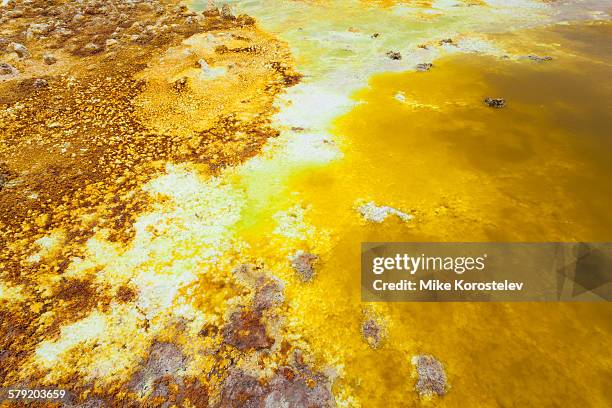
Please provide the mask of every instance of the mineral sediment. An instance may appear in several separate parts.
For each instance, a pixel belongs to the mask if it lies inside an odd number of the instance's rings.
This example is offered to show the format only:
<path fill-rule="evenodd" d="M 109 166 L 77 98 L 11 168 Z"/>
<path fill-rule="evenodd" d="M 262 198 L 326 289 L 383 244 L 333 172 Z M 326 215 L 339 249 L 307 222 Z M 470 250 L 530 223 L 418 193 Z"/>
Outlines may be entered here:
<path fill-rule="evenodd" d="M 104 240 L 117 248 L 134 241 L 136 219 L 162 201 L 142 190 L 147 183 L 165 173 L 164 162 L 192 162 L 207 176 L 255 156 L 266 141 L 279 135 L 270 125 L 275 97 L 300 81 L 300 75 L 294 72 L 288 46 L 260 31 L 249 16 L 231 14 L 226 8 L 197 13 L 172 1 L 96 1 L 70 2 L 37 0 L 3 5 L 0 77 L 0 190 L 0 241 L 14 243 L 0 246 L 2 273 L 0 292 L 5 295 L 7 288 L 21 288 L 11 305 L 3 303 L 0 312 L 0 378 L 4 387 L 26 379 L 32 387 L 48 384 L 71 391 L 67 406 L 209 406 L 209 399 L 218 398 L 230 361 L 252 358 L 257 352 L 278 353 L 270 349 L 278 340 L 281 323 L 275 310 L 283 305 L 283 282 L 265 271 L 244 288 L 236 283 L 224 288 L 210 276 L 201 283 L 219 297 L 220 306 L 231 299 L 234 306 L 210 308 L 209 321 L 187 321 L 154 314 L 160 300 L 151 296 L 151 285 L 121 277 L 100 265 L 79 274 L 80 262 L 91 255 L 91 244 Z M 264 397 L 285 386 L 313 402 L 317 397 L 295 380 L 285 384 L 278 380 L 278 387 L 265 389 Z M 209 72 L 226 71 L 203 87 L 202 66 L 194 68 L 198 61 L 206 61 Z M 277 360 L 289 365 L 294 345 L 285 341 Z M 229 53 L 216 53 L 208 43 L 227 46 Z M 52 371 L 46 368 L 47 358 L 58 359 Z M 81 335 L 92 339 L 71 345 Z"/>
<path fill-rule="evenodd" d="M 436 395 L 441 396 L 445 394 L 448 386 L 446 376 L 443 365 L 434 357 L 430 355 L 420 355 L 412 357 L 412 362 L 416 369 L 417 375 L 417 380 L 415 388 L 419 395 L 429 397 Z"/>
<path fill-rule="evenodd" d="M 292 408 L 309 407 L 327 408 L 337 406 L 331 393 L 329 380 L 325 375 L 311 371 L 307 366 L 297 365 L 290 366 L 281 366 L 272 377 L 263 382 L 259 379 L 239 369 L 233 369 L 224 381 L 219 407 L 245 408 L 274 407 L 288 407 Z"/>
<path fill-rule="evenodd" d="M 360 205 L 357 209 L 363 219 L 369 222 L 380 223 L 384 221 L 390 216 L 394 215 L 398 217 L 401 221 L 406 222 L 411 220 L 413 216 L 397 209 L 389 206 L 380 206 L 376 205 L 373 201 L 371 201 L 364 204 Z"/>
<path fill-rule="evenodd" d="M 317 256 L 313 254 L 300 250 L 293 255 L 290 259 L 291 265 L 302 281 L 307 282 L 312 280 L 315 274 L 315 266 L 318 260 Z"/>
<path fill-rule="evenodd" d="M 384 328 L 380 320 L 375 317 L 370 316 L 366 316 L 362 324 L 361 331 L 363 337 L 366 342 L 371 348 L 376 349 L 380 347 L 382 342 L 384 338 Z"/>

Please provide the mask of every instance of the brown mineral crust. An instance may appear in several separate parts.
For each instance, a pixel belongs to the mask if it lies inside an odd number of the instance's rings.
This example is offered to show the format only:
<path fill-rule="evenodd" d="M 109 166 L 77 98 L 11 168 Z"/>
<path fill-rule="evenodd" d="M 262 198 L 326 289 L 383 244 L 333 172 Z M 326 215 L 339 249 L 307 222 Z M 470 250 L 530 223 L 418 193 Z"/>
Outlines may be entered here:
<path fill-rule="evenodd" d="M 295 85 L 301 81 L 303 77 L 301 74 L 297 73 L 287 66 L 279 62 L 275 61 L 271 63 L 271 67 L 280 74 L 283 79 L 283 84 L 289 87 Z"/>
<path fill-rule="evenodd" d="M 330 390 L 330 379 L 322 373 L 313 373 L 307 368 L 299 368 L 292 366 L 281 366 L 271 378 L 258 378 L 240 369 L 232 368 L 222 384 L 220 401 L 216 408 L 253 408 L 276 407 L 282 406 L 292 408 L 322 408 L 335 406 L 334 398 Z"/>
<path fill-rule="evenodd" d="M 183 387 L 181 392 L 179 395 L 179 401 L 184 402 L 188 401 L 192 406 L 199 407 L 209 407 L 209 389 L 196 378 L 186 378 L 183 382 Z"/>
<path fill-rule="evenodd" d="M 137 294 L 135 290 L 135 289 L 130 286 L 126 285 L 123 285 L 118 288 L 116 292 L 116 296 L 117 300 L 123 303 L 127 303 L 132 301 L 136 299 Z"/>
<path fill-rule="evenodd" d="M 96 308 L 103 310 L 107 308 L 111 300 L 111 298 L 100 290 L 101 288 L 96 286 L 91 278 L 85 279 L 68 279 L 62 278 L 56 291 L 52 294 L 46 307 L 53 312 L 53 317 L 49 326 L 51 330 L 55 327 L 59 328 L 60 324 L 68 324 L 79 320 L 87 316 L 90 312 Z"/>
<path fill-rule="evenodd" d="M 235 347 L 241 351 L 256 350 L 268 348 L 272 346 L 273 342 L 268 336 L 265 324 L 262 320 L 262 313 L 256 310 L 243 309 L 232 313 L 228 322 L 223 328 L 222 332 L 224 343 L 228 344 Z"/>
<path fill-rule="evenodd" d="M 22 379 L 16 374 L 16 370 L 29 353 L 29 349 L 36 344 L 36 339 L 40 332 L 39 327 L 35 324 L 37 316 L 34 312 L 28 309 L 21 311 L 17 311 L 0 308 L 0 342 L 0 380 L 3 386 L 16 383 Z"/>
<path fill-rule="evenodd" d="M 227 166 L 237 165 L 245 159 L 256 155 L 267 140 L 279 135 L 279 131 L 269 126 L 269 118 L 259 117 L 249 122 L 241 122 L 233 115 L 220 118 L 213 127 L 199 133 L 199 144 L 191 151 L 195 162 L 205 163 L 215 173 Z"/>
<path fill-rule="evenodd" d="M 177 380 L 181 377 L 185 370 L 186 358 L 178 346 L 172 343 L 162 342 L 154 342 L 149 351 L 149 355 L 144 363 L 142 368 L 135 373 L 131 381 L 130 388 L 139 395 L 147 395 L 151 390 L 150 386 L 157 381 L 167 377 Z"/>
<path fill-rule="evenodd" d="M 270 125 L 274 96 L 299 80 L 299 75 L 292 72 L 285 45 L 261 34 L 250 17 L 222 18 L 219 13 L 198 14 L 172 1 L 90 1 L 76 2 L 34 0 L 27 2 L 11 2 L 1 10 L 0 23 L 4 31 L 0 40 L 0 58 L 11 66 L 11 79 L 0 78 L 0 241 L 0 274 L 4 282 L 21 286 L 25 301 L 0 310 L 0 385 L 6 385 L 19 378 L 18 369 L 41 341 L 57 339 L 62 325 L 78 320 L 96 309 L 105 310 L 112 301 L 131 302 L 136 295 L 129 287 L 110 288 L 86 279 L 55 279 L 53 286 L 39 287 L 41 275 L 57 277 L 66 272 L 73 258 L 84 256 L 83 244 L 99 230 L 109 230 L 107 240 L 125 245 L 134 237 L 134 219 L 150 208 L 151 200 L 139 187 L 163 172 L 163 162 L 193 162 L 207 164 L 213 174 L 257 154 L 267 139 L 279 135 Z M 149 78 L 142 73 L 171 47 L 181 47 L 183 40 L 191 36 L 212 31 L 232 33 L 237 41 L 260 40 L 226 57 L 233 64 L 249 58 L 248 66 L 262 66 L 250 83 L 257 101 L 246 100 L 239 88 L 228 93 L 233 102 L 204 128 L 183 127 L 180 135 L 159 131 L 145 113 L 158 111 L 136 106 L 135 99 L 151 88 Z M 267 336 L 258 311 L 251 315 L 234 317 L 234 322 L 239 331 L 227 336 L 239 347 L 269 347 L 271 341 Z M 34 241 L 54 231 L 61 231 L 63 237 L 52 255 L 41 255 L 39 260 L 29 260 L 39 247 Z M 208 401 L 208 389 L 194 379 L 179 389 L 184 401 Z M 182 95 L 172 94 L 175 102 L 188 106 L 201 101 L 188 86 Z M 103 397 L 109 406 L 139 406 L 130 398 L 109 398 Z M 72 390 L 81 390 L 88 386 L 79 378 L 73 378 Z M 10 43 L 22 44 L 31 56 L 20 55 Z M 155 87 L 152 92 L 165 95 L 173 92 L 169 83 L 160 93 Z M 99 271 L 96 266 L 87 273 L 93 277 Z M 246 116 L 232 114 L 236 110 L 251 113 Z M 160 112 L 161 121 L 173 121 Z M 251 335 L 239 330 L 250 328 L 254 330 Z"/>

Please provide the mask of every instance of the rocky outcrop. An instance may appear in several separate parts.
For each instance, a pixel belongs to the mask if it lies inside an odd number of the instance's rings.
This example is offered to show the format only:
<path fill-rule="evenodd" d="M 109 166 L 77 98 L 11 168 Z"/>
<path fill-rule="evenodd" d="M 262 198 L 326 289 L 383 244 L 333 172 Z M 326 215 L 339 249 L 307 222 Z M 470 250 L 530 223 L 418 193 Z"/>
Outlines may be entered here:
<path fill-rule="evenodd" d="M 298 275 L 302 281 L 307 282 L 311 281 L 315 274 L 315 266 L 318 261 L 318 257 L 316 255 L 300 250 L 295 253 L 290 259 L 291 266 L 295 271 Z"/>
<path fill-rule="evenodd" d="M 7 79 L 12 77 L 18 74 L 19 72 L 15 67 L 10 64 L 6 63 L 0 63 L 0 79 Z"/>
<path fill-rule="evenodd" d="M 28 49 L 22 44 L 13 42 L 8 45 L 8 49 L 11 51 L 15 52 L 19 58 L 25 59 L 30 57 L 31 55 Z"/>
<path fill-rule="evenodd" d="M 331 383 L 328 377 L 321 373 L 312 371 L 309 367 L 302 363 L 292 363 L 294 364 L 281 366 L 271 377 L 261 379 L 243 370 L 236 368 L 232 369 L 224 381 L 222 387 L 220 402 L 217 408 L 298 408 L 313 407 L 322 408 L 335 407 L 335 402 L 331 390 Z"/>
<path fill-rule="evenodd" d="M 503 98 L 496 98 L 488 97 L 484 99 L 484 103 L 489 107 L 494 108 L 503 108 L 506 104 L 506 100 Z"/>
<path fill-rule="evenodd" d="M 396 51 L 388 51 L 386 54 L 387 57 L 393 60 L 401 60 L 402 58 L 402 56 L 400 52 Z"/>
<path fill-rule="evenodd" d="M 433 66 L 433 64 L 431 63 L 420 63 L 416 65 L 416 70 L 420 72 L 425 72 L 430 70 Z"/>
<path fill-rule="evenodd" d="M 372 349 L 376 349 L 380 347 L 382 342 L 384 338 L 384 328 L 380 320 L 371 316 L 367 316 L 364 320 L 362 324 L 361 331 L 362 336 L 365 341 Z"/>
<path fill-rule="evenodd" d="M 549 56 L 528 55 L 527 55 L 526 58 L 532 61 L 536 62 L 540 62 L 551 61 L 553 58 Z"/>
<path fill-rule="evenodd" d="M 412 358 L 412 363 L 416 369 L 417 381 L 415 385 L 415 388 L 419 395 L 427 397 L 436 396 L 434 395 L 440 396 L 445 395 L 448 387 L 446 375 L 443 365 L 434 357 L 430 355 L 417 355 Z"/>

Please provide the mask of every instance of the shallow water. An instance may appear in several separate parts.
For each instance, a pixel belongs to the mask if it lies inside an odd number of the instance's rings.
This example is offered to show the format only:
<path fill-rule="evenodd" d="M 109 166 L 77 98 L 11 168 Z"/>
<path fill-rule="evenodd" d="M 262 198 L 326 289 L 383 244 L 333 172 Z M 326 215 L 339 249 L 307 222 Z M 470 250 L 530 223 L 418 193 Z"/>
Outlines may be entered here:
<path fill-rule="evenodd" d="M 373 77 L 368 87 L 354 95 L 360 105 L 336 122 L 334 131 L 339 137 L 345 157 L 334 169 L 326 168 L 304 176 L 306 200 L 326 213 L 351 207 L 357 199 L 373 200 L 411 210 L 417 218 L 414 226 L 401 236 L 409 240 L 568 241 L 578 240 L 603 241 L 610 239 L 612 217 L 608 205 L 612 199 L 612 186 L 608 181 L 612 174 L 610 126 L 612 119 L 609 104 L 611 88 L 607 80 L 612 70 L 607 55 L 571 55 L 579 50 L 566 50 L 553 51 L 554 61 L 537 63 L 526 59 L 513 60 L 471 55 L 459 55 L 436 60 L 432 71 L 383 74 Z M 610 25 L 579 28 L 585 46 L 609 37 Z M 501 109 L 489 108 L 483 102 L 486 96 L 506 98 L 507 106 Z"/>
<path fill-rule="evenodd" d="M 447 396 L 434 402 L 438 406 L 606 406 L 611 402 L 605 390 L 610 386 L 610 339 L 612 311 L 608 304 L 360 304 L 359 296 L 359 241 L 604 241 L 612 239 L 612 217 L 608 208 L 612 198 L 612 174 L 610 126 L 610 55 L 608 42 L 612 25 L 605 24 L 565 26 L 498 35 L 495 40 L 516 55 L 551 55 L 554 60 L 539 63 L 526 59 L 459 54 L 437 59 L 429 72 L 384 73 L 372 77 L 367 87 L 353 94 L 357 106 L 334 122 L 332 132 L 343 158 L 325 166 L 319 165 L 293 172 L 283 196 L 307 204 L 306 222 L 330 236 L 320 272 L 313 284 L 287 287 L 298 321 L 294 329 L 302 334 L 327 364 L 337 363 L 344 368 L 335 390 L 351 395 L 364 406 L 417 406 L 409 360 L 413 354 L 430 353 L 444 361 L 452 388 Z M 392 218 L 381 225 L 367 225 L 356 216 L 355 205 L 361 200 L 370 200 L 404 210 L 416 216 L 408 225 Z M 364 306 L 373 309 L 388 321 L 388 340 L 383 348 L 373 352 L 358 336 Z M 258 257 L 282 264 L 276 244 L 255 239 L 251 242 Z M 491 109 L 482 102 L 487 96 L 507 98 L 506 108 Z M 265 212 L 260 212 L 258 234 L 271 233 Z"/>

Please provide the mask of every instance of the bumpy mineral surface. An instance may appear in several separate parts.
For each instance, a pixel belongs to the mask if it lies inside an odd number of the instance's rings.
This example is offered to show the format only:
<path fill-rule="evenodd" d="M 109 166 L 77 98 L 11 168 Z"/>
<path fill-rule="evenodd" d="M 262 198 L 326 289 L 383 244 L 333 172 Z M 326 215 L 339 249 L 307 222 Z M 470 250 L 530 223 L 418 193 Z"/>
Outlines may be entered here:
<path fill-rule="evenodd" d="M 440 396 L 446 394 L 447 384 L 446 375 L 442 363 L 430 355 L 413 356 L 412 362 L 415 366 L 417 374 L 417 381 L 415 385 L 415 388 L 420 395 L 428 397 L 435 395 Z"/>
<path fill-rule="evenodd" d="M 2 297 L 9 296 L 12 304 L 1 303 L 0 376 L 3 385 L 27 383 L 30 388 L 50 384 L 70 390 L 72 406 L 112 406 L 174 404 L 181 406 L 242 406 L 240 390 L 246 384 L 233 384 L 232 373 L 248 370 L 251 379 L 261 382 L 258 358 L 276 362 L 265 365 L 271 384 L 257 390 L 259 400 L 288 401 L 294 406 L 306 400 L 323 407 L 333 403 L 328 377 L 310 371 L 305 364 L 291 369 L 294 346 L 282 339 L 276 311 L 283 301 L 281 281 L 263 272 L 243 286 L 226 287 L 214 278 L 202 280 L 201 290 L 218 291 L 219 302 L 232 298 L 234 306 L 195 320 L 182 313 L 161 317 L 160 299 L 143 301 L 142 296 L 156 285 L 168 286 L 162 281 L 138 282 L 133 270 L 127 274 L 89 258 L 99 244 L 111 251 L 141 236 L 135 223 L 139 213 L 155 208 L 155 199 L 139 188 L 165 172 L 165 162 L 189 162 L 211 176 L 258 153 L 265 142 L 279 133 L 269 125 L 276 95 L 299 81 L 286 45 L 256 29 L 253 18 L 213 6 L 199 14 L 174 1 L 83 1 L 10 1 L 0 9 L 2 45 L 0 72 L 0 124 L 2 135 L 0 150 Z M 150 224 L 143 233 L 156 235 L 162 231 Z M 89 395 L 94 385 L 100 387 L 94 395 Z"/>

